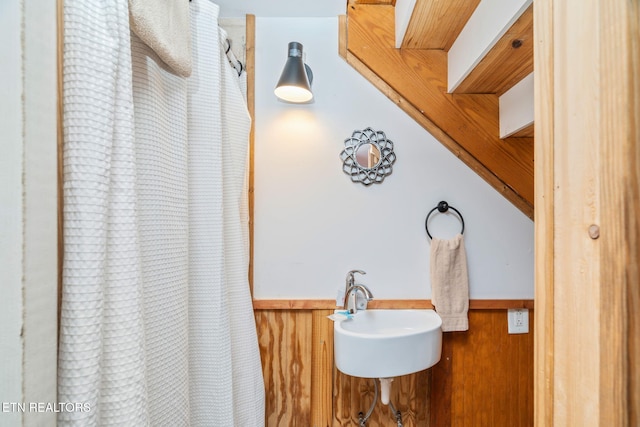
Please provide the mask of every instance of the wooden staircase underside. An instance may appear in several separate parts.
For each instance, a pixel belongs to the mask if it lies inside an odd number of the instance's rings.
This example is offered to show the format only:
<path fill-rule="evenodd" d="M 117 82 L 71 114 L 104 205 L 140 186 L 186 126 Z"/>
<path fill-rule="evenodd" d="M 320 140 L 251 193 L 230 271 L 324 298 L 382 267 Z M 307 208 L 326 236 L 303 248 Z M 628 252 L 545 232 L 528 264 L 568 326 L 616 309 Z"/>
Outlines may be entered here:
<path fill-rule="evenodd" d="M 509 84 L 494 83 L 493 93 L 461 93 L 461 89 L 447 94 L 447 52 L 442 49 L 408 48 L 395 49 L 394 16 L 394 6 L 389 4 L 366 4 L 350 2 L 347 9 L 347 17 L 341 17 L 340 30 L 340 53 L 344 59 L 472 169 L 529 217 L 533 218 L 534 189 L 533 184 L 533 138 L 527 130 L 519 134 L 528 136 L 499 139 L 499 96 Z M 524 15 L 512 28 L 525 34 L 509 34 L 508 37 L 526 37 L 529 33 L 527 19 Z M 513 66 L 520 75 L 531 72 L 532 64 L 522 66 L 512 60 Z M 486 70 L 495 69 L 489 53 L 484 61 Z M 482 76 L 473 78 L 479 82 L 488 80 Z M 503 54 L 495 54 L 504 59 L 510 57 Z M 526 44 L 532 45 L 531 35 Z M 465 80 L 466 86 L 475 87 Z M 409 42 L 416 44 L 415 37 Z"/>

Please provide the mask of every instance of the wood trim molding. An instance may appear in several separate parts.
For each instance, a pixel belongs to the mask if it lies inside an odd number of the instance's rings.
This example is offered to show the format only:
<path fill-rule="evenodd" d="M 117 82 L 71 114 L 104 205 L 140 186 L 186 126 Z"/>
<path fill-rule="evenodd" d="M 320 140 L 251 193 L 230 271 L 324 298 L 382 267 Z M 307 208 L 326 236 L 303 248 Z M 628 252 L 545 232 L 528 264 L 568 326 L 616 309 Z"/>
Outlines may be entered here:
<path fill-rule="evenodd" d="M 246 30 L 245 50 L 246 57 L 247 101 L 247 106 L 251 119 L 251 123 L 249 137 L 248 194 L 249 234 L 249 259 L 248 276 L 250 292 L 253 296 L 253 267 L 254 215 L 254 172 L 255 152 L 254 154 L 255 138 L 255 15 L 246 14 Z"/>
<path fill-rule="evenodd" d="M 347 19 L 346 15 L 338 15 L 338 28 L 339 32 L 338 37 L 338 52 L 340 57 L 346 60 L 347 54 L 348 53 L 347 48 Z"/>
<path fill-rule="evenodd" d="M 336 309 L 335 300 L 327 299 L 254 299 L 253 304 L 254 310 L 315 310 Z M 469 309 L 473 310 L 496 309 L 525 308 L 530 309 L 534 309 L 534 300 L 523 299 L 511 300 L 498 300 L 472 299 L 469 303 Z M 369 308 L 382 309 L 433 309 L 434 307 L 429 299 L 421 300 L 374 300 L 369 303 Z"/>

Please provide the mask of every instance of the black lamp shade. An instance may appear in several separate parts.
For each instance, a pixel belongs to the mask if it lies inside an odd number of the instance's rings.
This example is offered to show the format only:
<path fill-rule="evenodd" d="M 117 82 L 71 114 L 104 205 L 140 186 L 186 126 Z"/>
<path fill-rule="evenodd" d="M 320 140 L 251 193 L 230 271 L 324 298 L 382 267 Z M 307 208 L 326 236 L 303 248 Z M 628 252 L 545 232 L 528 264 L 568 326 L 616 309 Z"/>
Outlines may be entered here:
<path fill-rule="evenodd" d="M 311 71 L 307 65 L 303 63 L 302 54 L 303 44 L 296 42 L 290 42 L 288 46 L 288 57 L 280 78 L 274 91 L 275 95 L 282 100 L 294 103 L 300 103 L 309 102 L 313 97 L 310 80 L 312 80 Z"/>

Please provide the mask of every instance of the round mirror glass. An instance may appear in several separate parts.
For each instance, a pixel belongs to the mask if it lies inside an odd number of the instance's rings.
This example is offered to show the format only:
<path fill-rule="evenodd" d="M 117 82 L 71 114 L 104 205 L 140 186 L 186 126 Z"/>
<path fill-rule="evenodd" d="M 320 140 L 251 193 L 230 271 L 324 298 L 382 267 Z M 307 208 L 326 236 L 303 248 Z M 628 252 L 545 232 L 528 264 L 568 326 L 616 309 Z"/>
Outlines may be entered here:
<path fill-rule="evenodd" d="M 375 144 L 369 143 L 363 143 L 358 146 L 356 150 L 356 161 L 360 167 L 369 169 L 376 166 L 380 160 L 380 150 Z"/>

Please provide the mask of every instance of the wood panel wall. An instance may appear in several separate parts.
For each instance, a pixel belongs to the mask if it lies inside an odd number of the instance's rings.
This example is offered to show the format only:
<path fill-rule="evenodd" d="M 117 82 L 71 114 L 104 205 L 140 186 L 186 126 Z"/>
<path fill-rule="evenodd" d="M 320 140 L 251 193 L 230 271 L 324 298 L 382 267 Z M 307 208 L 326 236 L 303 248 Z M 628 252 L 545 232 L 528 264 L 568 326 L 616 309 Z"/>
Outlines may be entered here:
<path fill-rule="evenodd" d="M 462 427 L 503 426 L 518 427 L 533 426 L 533 330 L 529 334 L 511 335 L 507 334 L 507 315 L 505 309 L 478 309 L 469 312 L 470 331 L 466 332 L 444 333 L 442 359 L 434 368 L 414 374 L 396 378 L 392 386 L 391 402 L 402 414 L 404 426 Z M 333 312 L 328 309 L 265 309 L 255 310 L 266 392 L 266 426 L 296 426 L 329 427 L 358 425 L 358 413 L 367 411 L 373 399 L 374 388 L 372 380 L 347 376 L 336 370 L 333 361 L 333 324 L 326 316 Z M 368 426 L 396 426 L 388 407 L 378 403 L 368 422 Z"/>
<path fill-rule="evenodd" d="M 431 408 L 431 426 L 475 427 L 480 426 L 498 426 L 521 427 L 533 425 L 533 335 L 532 328 L 528 334 L 507 334 L 507 310 L 476 310 L 469 313 L 470 330 L 466 332 L 445 333 L 441 361 L 432 368 Z M 531 311 L 530 325 L 533 320 Z"/>

